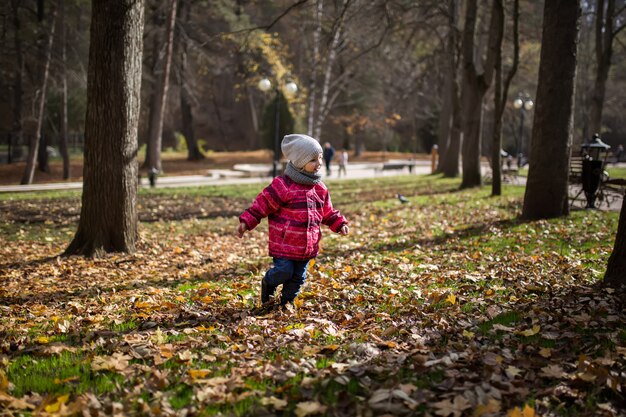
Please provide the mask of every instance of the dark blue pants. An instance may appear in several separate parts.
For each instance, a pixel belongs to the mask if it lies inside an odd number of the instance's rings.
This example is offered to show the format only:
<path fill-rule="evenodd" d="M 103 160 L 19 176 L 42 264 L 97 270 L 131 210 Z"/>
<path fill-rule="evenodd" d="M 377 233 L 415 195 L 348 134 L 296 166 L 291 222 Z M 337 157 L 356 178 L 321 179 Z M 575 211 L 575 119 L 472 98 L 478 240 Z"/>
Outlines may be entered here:
<path fill-rule="evenodd" d="M 296 261 L 279 258 L 273 258 L 273 267 L 267 271 L 263 279 L 265 283 L 265 294 L 262 294 L 262 301 L 265 302 L 273 295 L 279 285 L 282 285 L 281 299 L 280 304 L 283 305 L 293 302 L 306 279 L 307 266 L 310 260 L 302 261 Z"/>

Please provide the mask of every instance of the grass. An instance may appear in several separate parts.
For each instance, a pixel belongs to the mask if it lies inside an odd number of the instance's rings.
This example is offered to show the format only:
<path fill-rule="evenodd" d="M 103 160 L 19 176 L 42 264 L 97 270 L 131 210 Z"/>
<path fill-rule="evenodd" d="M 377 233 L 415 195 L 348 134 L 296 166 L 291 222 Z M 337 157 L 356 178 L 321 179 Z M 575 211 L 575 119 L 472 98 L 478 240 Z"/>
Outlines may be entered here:
<path fill-rule="evenodd" d="M 7 376 L 14 385 L 12 395 L 19 397 L 32 392 L 37 393 L 45 393 L 54 395 L 70 393 L 77 394 L 88 391 L 98 394 L 102 394 L 114 391 L 124 380 L 123 376 L 109 372 L 96 372 L 92 371 L 87 357 L 79 351 L 75 352 L 63 352 L 56 356 L 45 357 L 41 358 L 28 355 L 19 356 L 8 368 Z"/>
<path fill-rule="evenodd" d="M 618 212 L 574 211 L 568 217 L 530 222 L 519 220 L 524 187 L 505 185 L 503 196 L 491 197 L 489 188 L 458 191 L 459 180 L 433 176 L 380 177 L 369 181 L 329 181 L 334 205 L 350 218 L 352 233 L 345 237 L 325 233 L 321 251 L 299 300 L 303 301 L 295 315 L 252 317 L 246 313 L 258 295 L 258 280 L 271 262 L 265 255 L 266 223 L 242 240 L 232 236 L 237 215 L 182 218 L 176 210 L 217 201 L 233 211 L 259 193 L 259 185 L 146 190 L 140 192 L 140 205 L 165 219 L 140 223 L 140 251 L 132 256 L 116 254 L 95 261 L 78 258 L 38 261 L 61 252 L 73 235 L 76 225 L 60 216 L 37 223 L 14 221 L 0 225 L 2 254 L 12 265 L 0 275 L 0 298 L 5 306 L 0 321 L 0 390 L 6 374 L 12 396 L 71 394 L 71 402 L 88 391 L 103 401 L 121 402 L 127 414 L 137 413 L 145 405 L 200 415 L 294 414 L 302 401 L 326 405 L 330 414 L 363 407 L 368 410 L 368 399 L 378 390 L 406 389 L 410 396 L 429 398 L 411 412 L 436 415 L 435 402 L 453 398 L 443 394 L 464 384 L 464 390 L 491 381 L 482 359 L 490 351 L 502 357 L 501 369 L 494 365 L 497 380 L 505 377 L 502 369 L 519 368 L 537 380 L 515 380 L 529 389 L 527 395 L 502 391 L 500 400 L 502 414 L 525 401 L 546 412 L 585 415 L 597 402 L 613 401 L 606 382 L 576 386 L 583 405 L 572 407 L 548 390 L 557 384 L 577 384 L 581 381 L 543 377 L 540 370 L 547 365 L 576 364 L 582 353 L 606 367 L 604 359 L 626 344 L 623 316 L 614 310 L 616 295 L 594 287 L 603 274 L 617 228 Z M 41 206 L 45 215 L 78 202 L 78 195 L 58 193 L 46 200 L 20 195 L 16 208 Z M 91 369 L 94 356 L 111 357 L 122 353 L 135 355 L 123 374 Z M 280 410 L 260 403 L 265 398 L 286 399 L 287 405 Z M 72 323 L 67 333 L 60 333 L 53 316 Z M 584 327 L 575 320 L 587 320 L 585 314 L 602 325 Z M 540 332 L 525 337 L 521 332 L 539 324 Z M 219 377 L 228 380 L 215 388 L 208 380 Z M 597 374 L 604 378 L 616 369 L 603 367 Z M 395 194 L 404 194 L 411 202 L 400 205 Z M 543 348 L 555 353 L 553 359 L 538 355 Z M 207 370 L 203 377 L 193 378 L 189 371 Z M 400 406 L 402 402 L 390 397 L 389 402 Z"/>

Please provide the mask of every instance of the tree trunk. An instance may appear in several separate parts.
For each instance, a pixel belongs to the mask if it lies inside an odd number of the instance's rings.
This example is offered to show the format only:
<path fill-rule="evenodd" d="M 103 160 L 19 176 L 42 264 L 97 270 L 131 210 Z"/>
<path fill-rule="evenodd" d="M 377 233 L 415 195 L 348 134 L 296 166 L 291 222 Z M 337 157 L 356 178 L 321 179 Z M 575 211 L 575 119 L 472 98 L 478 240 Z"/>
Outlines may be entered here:
<path fill-rule="evenodd" d="M 139 115 L 141 75 L 142 66 L 143 2 L 132 0 L 93 0 L 92 5 L 92 15 L 88 72 L 87 103 L 85 126 L 85 145 L 82 204 L 78 230 L 65 255 L 78 254 L 88 256 L 99 256 L 106 252 L 134 252 L 137 235 L 137 218 L 136 199 L 138 180 L 137 149 L 137 130 Z"/>
<path fill-rule="evenodd" d="M 623 201 L 613 250 L 609 258 L 606 272 L 604 278 L 604 283 L 611 286 L 626 285 L 626 197 Z"/>
<path fill-rule="evenodd" d="M 545 3 L 540 61 L 536 107 L 531 140 L 530 165 L 522 213 L 522 217 L 528 219 L 550 218 L 569 214 L 568 193 L 568 175 L 573 129 L 573 112 L 575 92 L 576 58 L 579 22 L 581 11 L 579 3 L 566 0 L 553 0 Z"/>
<path fill-rule="evenodd" d="M 188 153 L 187 160 L 192 161 L 196 161 L 204 159 L 204 155 L 199 149 L 194 132 L 194 122 L 190 95 L 187 74 L 188 39 L 186 34 L 182 33 L 179 37 L 180 59 L 178 70 L 178 80 L 179 84 L 182 127 L 181 129 L 187 146 Z M 188 23 L 190 12 L 190 2 L 183 0 L 180 3 L 180 9 L 181 23 L 184 25 Z"/>
<path fill-rule="evenodd" d="M 462 102 L 464 123 L 463 124 L 462 163 L 462 179 L 461 188 L 467 188 L 481 186 L 480 154 L 481 152 L 481 140 L 482 108 L 485 91 L 477 84 L 478 82 L 472 74 L 466 74 L 463 85 Z"/>
<path fill-rule="evenodd" d="M 31 136 L 25 170 L 20 184 L 31 184 L 34 177 L 35 164 L 39 149 L 40 140 L 42 133 L 47 88 L 52 47 L 54 36 L 56 11 L 52 13 L 48 40 L 46 47 L 42 73 L 42 86 L 40 92 L 38 107 L 37 124 L 35 135 Z"/>
<path fill-rule="evenodd" d="M 606 85 L 611 65 L 612 51 L 612 45 L 614 34 L 615 0 L 606 0 L 606 11 L 605 9 L 605 0 L 597 0 L 596 5 L 595 40 L 596 71 L 596 75 L 591 98 L 591 104 L 589 126 L 590 134 L 601 133 L 603 105 L 605 97 Z"/>
<path fill-rule="evenodd" d="M 456 75 L 456 24 L 455 19 L 456 13 L 455 0 L 449 0 L 448 11 L 449 15 L 448 24 L 448 30 L 444 55 L 444 82 L 442 90 L 443 95 L 441 109 L 439 114 L 438 129 L 438 145 L 442 156 L 438 160 L 437 172 L 442 172 L 444 163 L 449 147 L 451 134 L 453 113 L 453 100 L 457 99 L 453 96 L 454 82 Z"/>
<path fill-rule="evenodd" d="M 495 0 L 492 6 L 489 32 L 487 53 L 482 74 L 477 73 L 478 64 L 475 62 L 477 54 L 474 41 L 477 9 L 477 0 L 469 0 L 466 6 L 465 26 L 463 33 L 463 81 L 462 100 L 464 120 L 463 125 L 462 163 L 463 167 L 463 177 L 461 188 L 467 188 L 481 185 L 481 171 L 480 167 L 482 111 L 483 98 L 492 81 L 496 56 L 500 47 L 497 40 L 501 35 L 503 14 L 497 11 L 502 5 L 502 0 Z"/>
<path fill-rule="evenodd" d="M 503 29 L 500 33 L 499 47 L 496 56 L 496 64 L 495 71 L 496 73 L 494 123 L 494 128 L 492 146 L 492 175 L 493 179 L 492 188 L 492 195 L 497 196 L 501 195 L 501 186 L 502 180 L 501 169 L 502 165 L 501 161 L 502 135 L 502 117 L 506 104 L 510 83 L 517 70 L 519 59 L 519 35 L 518 31 L 519 11 L 519 0 L 514 0 L 513 11 L 513 44 L 514 42 L 513 62 L 503 86 L 502 83 L 502 62 L 501 45 L 503 36 Z M 498 7 L 497 11 L 502 14 L 502 26 L 504 30 L 504 12 L 502 7 Z"/>
<path fill-rule="evenodd" d="M 61 94 L 62 98 L 61 109 L 60 131 L 59 142 L 59 147 L 63 162 L 63 179 L 66 180 L 70 178 L 70 164 L 67 141 L 68 127 L 68 115 L 67 108 L 68 100 L 67 79 L 66 56 L 66 37 L 67 29 L 65 25 L 65 0 L 59 0 L 60 23 L 61 37 L 61 60 L 62 72 L 61 77 L 62 81 Z"/>
<path fill-rule="evenodd" d="M 500 53 L 496 59 L 495 78 L 494 102 L 495 106 L 494 111 L 494 126 L 493 130 L 491 159 L 492 179 L 492 196 L 500 196 L 502 192 L 501 152 L 502 144 L 502 120 L 501 116 L 503 111 L 504 103 L 501 99 L 502 93 L 502 58 Z"/>
<path fill-rule="evenodd" d="M 169 76 L 172 56 L 174 27 L 176 15 L 176 0 L 170 0 L 170 12 L 168 16 L 165 41 L 165 51 L 163 70 L 156 85 L 157 90 L 155 96 L 156 100 L 155 109 L 156 112 L 154 122 L 150 130 L 151 134 L 149 140 L 149 163 L 147 167 L 150 170 L 155 170 L 159 173 L 162 169 L 161 162 L 161 150 L 162 142 L 163 122 L 169 86 Z"/>
<path fill-rule="evenodd" d="M 308 88 L 309 92 L 307 113 L 307 133 L 310 137 L 314 135 L 315 120 L 316 100 L 317 87 L 318 67 L 320 60 L 320 48 L 322 25 L 323 0 L 317 0 L 315 10 L 315 29 L 313 33 L 313 53 L 311 69 Z"/>
<path fill-rule="evenodd" d="M 13 86 L 12 103 L 13 114 L 12 131 L 12 136 L 10 140 L 16 139 L 17 144 L 21 144 L 22 132 L 22 103 L 23 89 L 22 84 L 23 62 L 22 45 L 20 29 L 19 8 L 20 0 L 11 0 L 11 6 L 12 20 L 14 31 L 14 40 L 15 60 L 16 64 L 15 69 Z M 9 162 L 13 156 L 9 155 Z"/>

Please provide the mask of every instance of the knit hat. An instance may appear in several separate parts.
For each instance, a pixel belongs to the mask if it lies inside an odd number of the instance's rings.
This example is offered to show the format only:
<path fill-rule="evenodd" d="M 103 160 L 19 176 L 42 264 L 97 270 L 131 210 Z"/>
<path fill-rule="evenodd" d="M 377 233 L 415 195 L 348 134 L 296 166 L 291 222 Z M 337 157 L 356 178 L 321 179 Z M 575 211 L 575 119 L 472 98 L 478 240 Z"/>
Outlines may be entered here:
<path fill-rule="evenodd" d="M 322 148 L 317 140 L 309 136 L 302 134 L 291 134 L 285 136 L 282 142 L 281 147 L 283 153 L 291 162 L 296 168 L 301 169 L 310 161 L 317 158 L 319 154 L 323 152 Z"/>

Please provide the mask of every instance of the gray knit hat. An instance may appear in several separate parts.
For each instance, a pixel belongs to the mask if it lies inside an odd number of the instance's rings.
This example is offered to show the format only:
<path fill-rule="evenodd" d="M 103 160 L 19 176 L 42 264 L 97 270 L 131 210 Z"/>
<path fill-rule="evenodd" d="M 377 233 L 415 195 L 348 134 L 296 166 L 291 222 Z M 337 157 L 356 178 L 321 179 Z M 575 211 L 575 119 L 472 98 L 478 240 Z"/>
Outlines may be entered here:
<path fill-rule="evenodd" d="M 323 152 L 322 148 L 317 140 L 307 135 L 301 134 L 291 134 L 285 136 L 282 142 L 281 147 L 283 153 L 291 162 L 296 168 L 301 169 L 310 161 L 318 157 L 319 154 Z"/>

